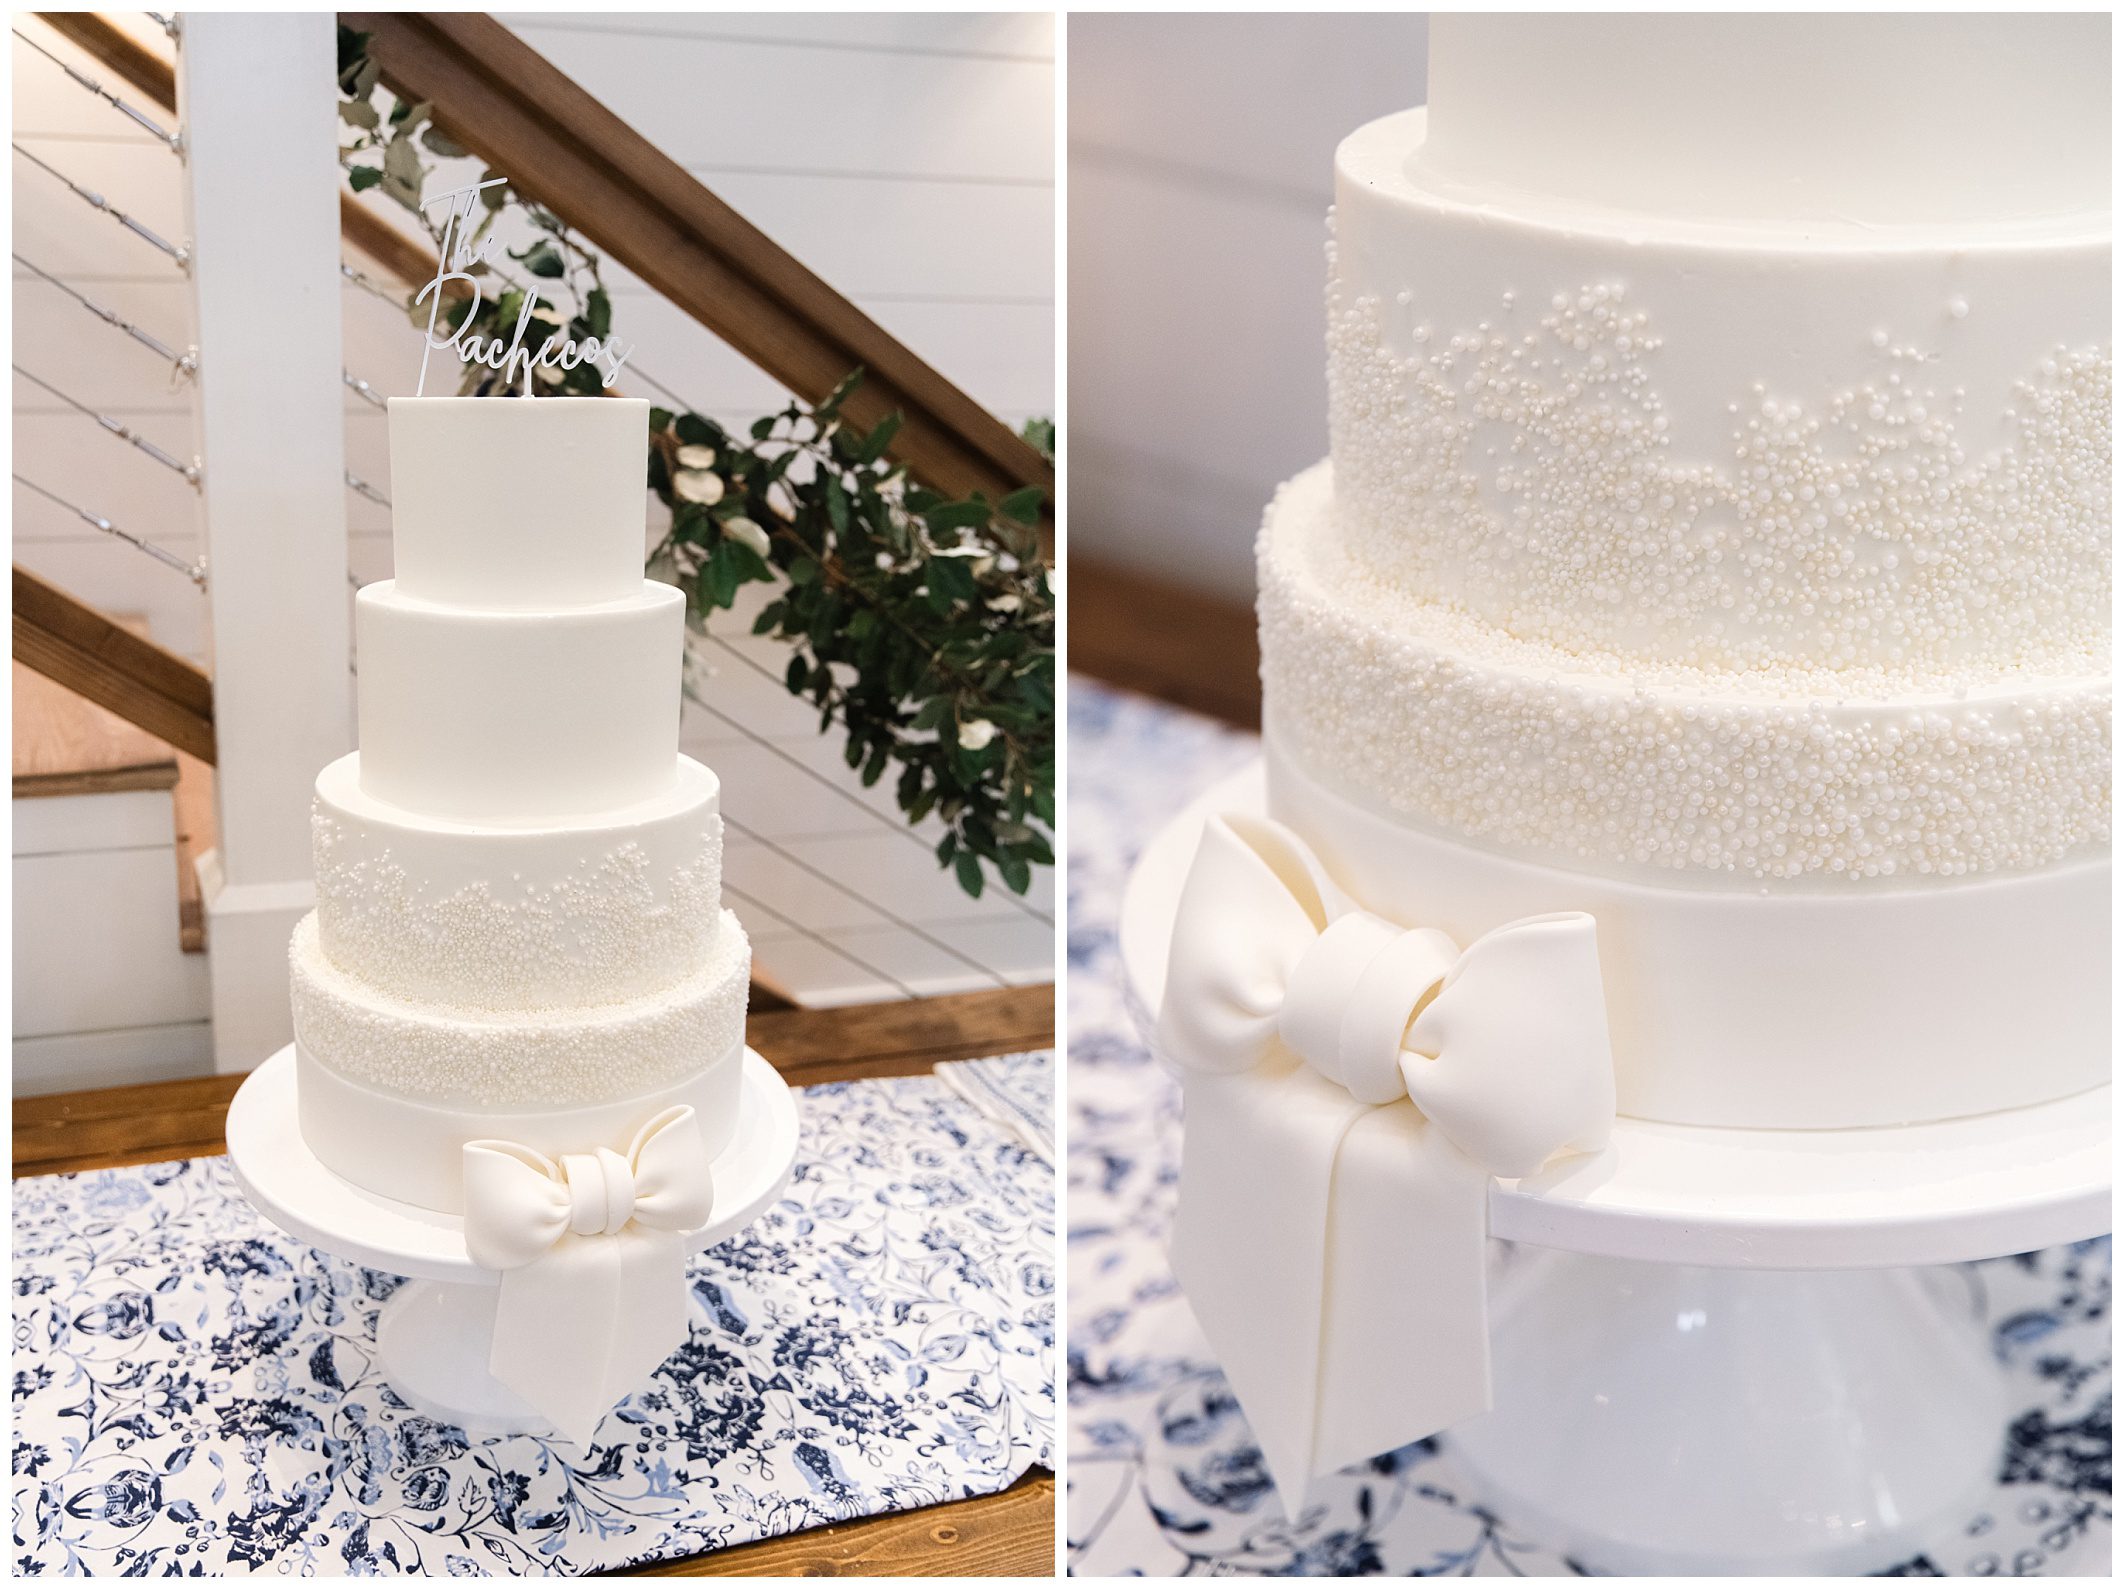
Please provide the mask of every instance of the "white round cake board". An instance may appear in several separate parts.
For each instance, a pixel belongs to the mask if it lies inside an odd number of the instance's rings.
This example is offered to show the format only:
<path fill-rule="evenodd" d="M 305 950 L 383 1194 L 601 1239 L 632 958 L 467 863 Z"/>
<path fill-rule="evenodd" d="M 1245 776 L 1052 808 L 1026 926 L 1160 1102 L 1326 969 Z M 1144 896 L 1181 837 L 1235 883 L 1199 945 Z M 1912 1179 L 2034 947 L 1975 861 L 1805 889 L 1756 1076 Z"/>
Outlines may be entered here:
<path fill-rule="evenodd" d="M 1560 1162 L 1538 1176 L 1492 1186 L 1491 1233 L 1500 1238 L 1590 1255 L 1717 1267 L 1804 1269 L 1933 1265 L 2023 1252 L 2102 1234 L 2110 1229 L 2110 1088 L 2105 1086 L 2057 1102 L 2011 1111 L 1913 1126 L 1832 1131 L 1721 1129 L 1621 1119 L 1605 1152 Z M 1208 790 L 1162 829 L 1143 852 L 1126 888 L 1119 926 L 1119 949 L 1132 1008 L 1147 1035 L 1162 997 L 1171 924 L 1202 826 L 1212 809 L 1265 814 L 1265 773 L 1259 761 Z"/>
<path fill-rule="evenodd" d="M 465 1250 L 460 1219 L 367 1193 L 327 1169 L 309 1150 L 297 1125 L 295 1053 L 290 1044 L 253 1072 L 231 1102 L 224 1131 L 234 1176 L 253 1205 L 282 1229 L 320 1249 L 379 1271 L 410 1277 L 383 1306 L 377 1329 L 378 1363 L 393 1390 L 413 1408 L 475 1434 L 541 1433 L 551 1425 L 487 1371 L 500 1277 L 472 1263 Z M 787 1187 L 799 1142 L 794 1094 L 770 1064 L 749 1047 L 744 1054 L 738 1117 L 731 1145 L 714 1161 L 715 1213 L 693 1239 L 703 1251 L 750 1225 Z"/>
<path fill-rule="evenodd" d="M 1595 1571 L 1628 1574 L 1856 1573 L 1891 1567 L 1972 1506 L 1995 1469 L 2005 1414 L 2001 1373 L 1969 1310 L 1926 1283 L 1924 1266 L 2009 1254 L 2098 1235 L 2109 1228 L 2109 1087 L 2044 1106 L 1923 1126 L 1826 1132 L 1692 1128 L 1621 1119 L 1608 1149 L 1522 1181 L 1493 1183 L 1491 1234 L 1526 1245 L 1498 1291 L 1492 1313 L 1495 1409 L 1446 1432 L 1446 1452 L 1477 1498 Z M 1210 810 L 1266 811 L 1264 770 L 1259 762 L 1206 791 L 1153 838 L 1127 884 L 1118 932 L 1131 1012 L 1149 1037 L 1163 992 L 1168 942 L 1182 884 Z"/>

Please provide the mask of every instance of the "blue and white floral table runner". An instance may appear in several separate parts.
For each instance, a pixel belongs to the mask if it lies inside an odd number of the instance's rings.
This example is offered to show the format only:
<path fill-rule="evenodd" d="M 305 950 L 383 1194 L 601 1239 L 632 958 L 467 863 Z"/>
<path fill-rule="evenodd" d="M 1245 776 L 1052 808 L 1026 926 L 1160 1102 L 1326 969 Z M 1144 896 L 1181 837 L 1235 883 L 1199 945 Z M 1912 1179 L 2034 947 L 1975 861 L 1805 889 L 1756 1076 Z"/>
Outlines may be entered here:
<path fill-rule="evenodd" d="M 252 1212 L 220 1157 L 14 1182 L 14 1563 L 21 1574 L 577 1573 L 652 1562 L 802 1529 L 1002 1490 L 1032 1465 L 1053 1465 L 1055 1304 L 1051 1054 L 973 1061 L 959 1073 L 823 1086 L 799 1094 L 803 1144 L 790 1189 L 752 1228 L 696 1260 L 690 1276 L 701 1318 L 652 1385 L 608 1415 L 591 1449 L 537 1437 L 477 1439 L 405 1408 L 384 1385 L 373 1360 L 376 1313 L 400 1281 L 313 1251 Z"/>
<path fill-rule="evenodd" d="M 1324 1482 L 1297 1523 L 1286 1522 L 1250 1432 L 1167 1269 L 1164 1252 L 1178 1170 L 1178 1086 L 1151 1059 L 1126 1008 L 1114 934 L 1123 884 L 1143 843 L 1202 789 L 1258 754 L 1258 741 L 1181 712 L 1073 678 L 1070 691 L 1069 1268 L 1068 1562 L 1076 1574 L 1564 1574 L 1575 1565 L 1467 1499 L 1449 1453 L 1428 1440 Z M 2023 1390 L 2020 1413 L 2002 1433 L 1999 1479 L 1985 1506 L 1900 1570 L 1906 1574 L 2106 1574 L 2110 1558 L 2110 1245 L 2106 1240 L 1966 1267 L 1987 1305 L 1995 1347 Z"/>

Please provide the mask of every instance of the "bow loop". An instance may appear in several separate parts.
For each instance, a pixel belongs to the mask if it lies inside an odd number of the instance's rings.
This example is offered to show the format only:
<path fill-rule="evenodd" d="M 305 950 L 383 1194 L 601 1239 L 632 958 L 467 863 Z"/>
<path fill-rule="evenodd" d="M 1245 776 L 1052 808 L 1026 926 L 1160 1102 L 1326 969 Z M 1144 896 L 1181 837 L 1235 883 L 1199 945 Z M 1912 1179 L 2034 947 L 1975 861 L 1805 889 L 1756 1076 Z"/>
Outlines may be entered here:
<path fill-rule="evenodd" d="M 1497 928 L 1463 952 L 1448 934 L 1433 928 L 1406 929 L 1354 906 L 1295 832 L 1267 819 L 1212 816 L 1181 895 L 1159 1024 L 1159 1044 L 1183 1069 L 1226 1076 L 1254 1070 L 1280 1046 L 1364 1104 L 1383 1105 L 1408 1096 L 1468 1155 L 1497 1175 L 1522 1176 L 1559 1151 L 1598 1148 L 1614 1112 L 1613 1074 L 1593 921 L 1581 912 L 1530 918 Z"/>
<path fill-rule="evenodd" d="M 661 1230 L 688 1231 L 706 1223 L 713 1203 L 712 1178 L 691 1107 L 675 1105 L 652 1118 L 636 1135 L 625 1157 L 604 1146 L 587 1153 L 563 1155 L 559 1163 L 521 1144 L 493 1139 L 469 1141 L 464 1147 L 464 1230 L 468 1253 L 483 1269 L 508 1270 L 533 1262 L 567 1234 L 590 1237 L 617 1233 L 632 1221 Z"/>

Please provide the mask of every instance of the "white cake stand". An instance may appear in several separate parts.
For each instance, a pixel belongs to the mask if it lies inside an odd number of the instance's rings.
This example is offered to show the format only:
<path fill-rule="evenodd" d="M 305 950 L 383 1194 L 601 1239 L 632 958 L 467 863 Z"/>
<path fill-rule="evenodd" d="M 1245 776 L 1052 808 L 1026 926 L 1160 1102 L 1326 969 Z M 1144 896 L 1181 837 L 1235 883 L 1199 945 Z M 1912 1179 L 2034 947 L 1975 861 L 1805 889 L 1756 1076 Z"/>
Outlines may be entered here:
<path fill-rule="evenodd" d="M 1453 1456 L 1497 1512 L 1590 1567 L 1613 1573 L 1848 1573 L 1888 1566 L 1922 1545 L 1945 1516 L 1982 1493 L 2000 1458 L 2006 1385 L 1977 1327 L 1966 1281 L 1931 1267 L 2094 1237 L 2110 1229 L 2110 1088 L 2058 1102 L 1946 1123 L 1843 1131 L 1747 1131 L 1619 1121 L 1609 1149 L 1492 1189 L 1491 1233 L 1525 1246 L 1500 1266 L 1493 1302 L 1496 1409 L 1451 1431 Z M 1266 811 L 1260 763 L 1216 785 L 1163 828 L 1141 856 L 1124 895 L 1118 941 L 1132 1009 L 1147 1034 L 1163 993 L 1170 928 L 1203 822 L 1212 810 Z"/>
<path fill-rule="evenodd" d="M 394 1392 L 420 1412 L 481 1435 L 547 1432 L 552 1425 L 491 1375 L 488 1370 L 499 1276 L 472 1263 L 464 1248 L 461 1219 L 370 1194 L 329 1170 L 307 1149 L 297 1119 L 295 1053 L 290 1044 L 249 1075 L 230 1104 L 224 1133 L 235 1178 L 255 1207 L 284 1231 L 320 1249 L 372 1269 L 410 1277 L 381 1311 L 377 1332 L 377 1360 Z M 798 1122 L 793 1094 L 773 1067 L 749 1047 L 744 1054 L 738 1117 L 731 1144 L 714 1162 L 715 1214 L 693 1239 L 703 1251 L 745 1228 L 771 1205 L 788 1183 L 797 1150 Z"/>

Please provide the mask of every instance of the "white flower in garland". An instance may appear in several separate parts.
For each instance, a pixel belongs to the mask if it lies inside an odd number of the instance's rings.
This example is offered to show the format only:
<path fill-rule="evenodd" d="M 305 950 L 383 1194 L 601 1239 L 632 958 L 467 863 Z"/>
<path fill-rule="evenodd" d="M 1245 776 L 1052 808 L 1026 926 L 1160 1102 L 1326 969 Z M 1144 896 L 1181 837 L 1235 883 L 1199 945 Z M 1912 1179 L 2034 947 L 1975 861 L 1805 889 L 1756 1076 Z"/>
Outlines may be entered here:
<path fill-rule="evenodd" d="M 985 749 L 993 740 L 997 732 L 996 724 L 984 719 L 974 719 L 960 724 L 958 736 L 959 745 L 963 749 L 975 752 Z"/>
<path fill-rule="evenodd" d="M 769 553 L 769 541 L 766 531 L 756 522 L 746 517 L 737 517 L 726 522 L 723 527 L 725 537 L 743 545 L 765 560 Z"/>
<path fill-rule="evenodd" d="M 717 460 L 717 454 L 715 448 L 705 445 L 694 444 L 681 446 L 676 453 L 676 461 L 683 470 L 705 470 L 713 468 Z"/>
<path fill-rule="evenodd" d="M 682 469 L 674 478 L 672 487 L 674 494 L 686 501 L 710 507 L 720 501 L 724 494 L 724 485 L 720 476 L 708 470 Z"/>

